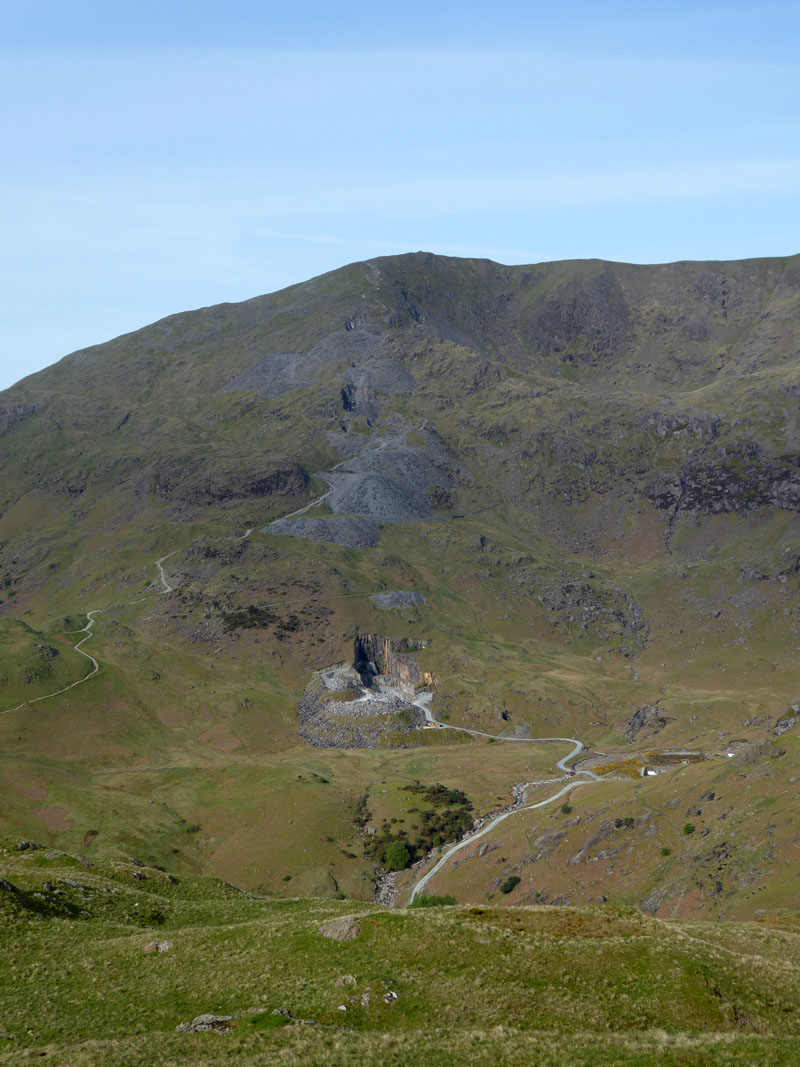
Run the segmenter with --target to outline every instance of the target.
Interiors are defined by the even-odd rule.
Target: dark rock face
[[[341,391],[343,407],[345,411],[364,416],[371,421],[377,419],[383,408],[386,399],[396,394],[413,392],[415,384],[414,378],[409,371],[396,361],[391,359],[372,359],[360,365],[348,368],[343,374],[344,385]]]
[[[20,403],[4,404],[0,403],[0,418],[6,419],[9,418],[20,418],[24,415],[32,415],[36,409],[36,405],[32,403]]]
[[[631,316],[620,282],[608,266],[604,265],[597,273],[585,278],[573,280],[554,287],[530,325],[529,344],[543,354],[558,354],[569,362],[595,364],[613,352],[629,346],[631,334]]]
[[[716,514],[732,512],[748,512],[760,507],[769,507],[800,512],[800,458],[794,456],[764,457],[759,446],[750,442],[723,450],[716,458],[691,461],[683,471],[652,482],[645,488],[646,495],[653,505],[662,510],[675,510],[678,506],[683,513]]]
[[[230,501],[274,495],[300,496],[308,484],[308,474],[295,460],[272,457],[262,465],[256,466],[250,462],[237,463],[234,459],[226,460],[194,455],[158,463],[154,477],[154,490],[162,499],[193,505],[212,506]]]

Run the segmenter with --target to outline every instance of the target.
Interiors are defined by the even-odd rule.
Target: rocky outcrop
[[[675,719],[664,715],[659,710],[659,701],[652,705],[644,706],[636,711],[627,724],[626,736],[630,743],[636,741],[640,734],[646,731],[653,733],[660,731]]]
[[[178,1025],[176,1029],[176,1033],[224,1032],[231,1029],[235,1016],[227,1015],[218,1015],[207,1013],[196,1017],[192,1020]]]
[[[19,418],[32,413],[36,410],[35,404],[12,404],[10,405],[0,405],[0,419],[8,419]]]
[[[800,715],[796,714],[778,721],[773,728],[773,736],[778,737],[795,728],[800,722]],[[791,706],[793,711],[800,711],[800,703]]]
[[[767,457],[763,455],[760,447],[751,441],[719,451],[717,456],[689,462],[684,470],[654,480],[644,490],[652,505],[661,510],[700,514],[717,514],[733,512],[748,512],[762,506],[800,512],[800,456]]]
[[[319,933],[324,937],[336,941],[347,941],[356,939],[361,932],[361,925],[357,916],[345,916],[327,921],[320,926]]]
[[[537,598],[552,612],[551,621],[594,633],[602,640],[621,639],[621,651],[628,655],[635,655],[647,648],[649,627],[641,607],[633,597],[616,588],[604,589],[587,580],[573,579],[563,573],[559,579],[548,585]]]
[[[157,495],[166,500],[190,505],[213,506],[236,500],[277,495],[294,497],[302,495],[308,483],[308,474],[294,459],[272,457],[268,462],[258,465],[202,455],[196,455],[172,457],[158,461],[155,473],[153,487]]]

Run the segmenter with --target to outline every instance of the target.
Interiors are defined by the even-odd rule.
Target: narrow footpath
[[[82,646],[94,636],[94,625],[96,616],[116,606],[138,603],[144,598],[124,602],[122,605],[109,605],[105,608],[92,609],[86,612],[87,623],[83,628],[72,631],[62,631],[60,635],[65,636],[72,634],[85,634],[83,638],[72,646],[73,650],[90,661],[91,667],[90,671],[81,678],[58,690],[26,700],[14,707],[0,712],[0,716],[4,716],[20,710],[24,707],[62,694],[86,682],[98,674],[100,667],[99,661],[90,653],[85,651]],[[154,561],[162,587],[157,595],[162,596],[174,591],[174,587],[169,583],[164,572],[163,563],[173,555],[174,551]]]

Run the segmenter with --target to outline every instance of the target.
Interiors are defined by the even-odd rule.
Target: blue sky
[[[270,291],[358,259],[418,249],[518,263],[592,256],[640,262],[791,254],[800,251],[800,7],[793,3],[615,3],[460,3],[410,0],[401,5],[244,2],[0,2],[0,274],[0,388],[77,348],[97,343],[175,311]]]

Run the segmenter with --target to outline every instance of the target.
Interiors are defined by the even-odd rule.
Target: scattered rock
[[[397,872],[386,872],[376,877],[375,892],[372,899],[376,902],[388,906],[394,906],[397,898]]]
[[[337,544],[346,547],[362,549],[378,546],[380,539],[380,522],[376,519],[363,517],[337,516],[314,518],[303,516],[302,517],[278,519],[260,531],[264,533],[297,537],[325,543]]]
[[[784,719],[777,722],[773,729],[773,736],[777,737],[794,728],[800,721],[800,716],[794,716],[789,718]]]
[[[347,1005],[343,1004],[338,1005],[338,1010],[346,1012],[348,1009],[347,1010]]]
[[[230,1031],[234,1016],[226,1015],[203,1014],[196,1017],[191,1021],[180,1024],[176,1027],[176,1032],[181,1033],[191,1033],[212,1031],[219,1032]]]
[[[398,994],[394,991],[389,991],[385,993],[383,998],[385,1003],[392,1004],[398,1001]]]
[[[643,731],[659,732],[669,723],[675,721],[674,718],[660,714],[658,706],[661,701],[657,701],[655,704],[643,707],[637,710],[628,723],[628,728],[626,732],[627,738],[630,743],[634,742]]]
[[[359,935],[361,931],[361,925],[355,917],[348,916],[328,921],[321,926],[319,931],[322,936],[335,941],[347,941],[356,939]]]
[[[656,914],[669,893],[668,887],[659,887],[652,892],[648,897],[641,901],[640,906],[641,910],[652,914]]]
[[[370,599],[375,606],[383,610],[387,610],[424,604],[426,598],[421,594],[414,591],[395,591],[382,593],[372,595]]]
[[[148,953],[164,953],[168,951],[173,947],[173,943],[169,940],[163,940],[159,941],[150,941],[143,946],[143,952]]]
[[[758,569],[748,564],[744,564],[740,568],[739,580],[743,582],[762,581],[768,580],[769,576]]]
[[[346,974],[336,979],[335,986],[355,986],[357,981],[356,977],[350,974]]]
[[[371,1003],[371,996],[369,992],[365,992],[361,997],[361,1005],[364,1007],[369,1007]]]

